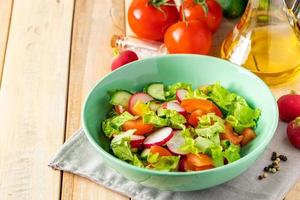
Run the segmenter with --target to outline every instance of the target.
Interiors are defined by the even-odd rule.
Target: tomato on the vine
[[[129,25],[133,32],[138,36],[146,39],[155,40],[162,40],[165,32],[167,28],[171,25],[175,23],[179,20],[179,13],[173,0],[133,0],[129,7],[128,14],[128,19]]]
[[[208,54],[210,50],[212,42],[212,33],[203,22],[196,20],[191,20],[193,21],[178,22],[169,27],[165,33],[164,42],[167,48],[169,53],[181,53],[202,54]]]
[[[180,15],[181,19],[184,19],[184,16],[187,21],[192,20],[200,20],[206,23],[206,24],[210,30],[214,33],[219,27],[221,23],[223,17],[222,8],[219,4],[219,3],[214,0],[184,0],[183,4],[180,7]],[[182,15],[184,14],[185,16]]]

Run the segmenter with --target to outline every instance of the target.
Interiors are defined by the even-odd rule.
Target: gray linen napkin
[[[234,179],[226,183],[209,189],[190,192],[179,192],[161,191],[156,189],[145,187],[139,184],[125,178],[109,167],[105,164],[97,151],[92,146],[87,139],[82,129],[77,130],[74,134],[59,150],[48,165],[54,169],[70,172],[87,178],[95,182],[112,190],[137,200],[181,200],[185,199],[194,200],[198,199],[205,200],[220,200],[224,199],[237,200],[253,200],[257,199],[270,200],[282,200],[294,184],[300,177],[300,151],[292,147],[289,143],[285,135],[286,124],[280,122],[276,132],[271,142],[264,153],[246,172]],[[273,151],[284,154],[288,156],[288,162],[281,162],[281,170],[275,174],[268,174],[267,178],[260,181],[256,177],[262,173],[262,169],[271,162],[270,157]],[[300,199],[300,197],[296,197],[297,200]]]

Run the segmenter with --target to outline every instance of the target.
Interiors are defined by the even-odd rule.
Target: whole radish
[[[278,99],[277,104],[278,102],[279,114],[280,120],[287,122],[289,122],[293,120],[297,117],[300,116],[300,95],[296,94],[286,94],[288,95],[284,95]]]
[[[287,135],[289,140],[292,145],[299,149],[300,149],[300,116],[298,117],[294,120],[289,123],[287,127]]]
[[[132,51],[128,50],[124,50],[126,51],[122,51],[118,56],[112,63],[111,68],[112,71],[126,64],[127,64],[136,60],[138,60],[138,57],[136,53]]]

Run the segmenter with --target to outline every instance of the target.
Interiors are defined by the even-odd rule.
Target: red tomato
[[[183,4],[180,7],[180,16],[182,20],[183,18],[182,14],[182,9],[183,9],[186,21],[187,20],[199,20],[204,22],[213,33],[218,29],[221,23],[223,15],[222,11],[222,7],[214,0],[206,0],[206,5],[204,5],[198,0],[185,0]],[[208,6],[206,8],[207,10],[207,14],[204,6]]]
[[[170,0],[165,3],[162,3],[158,1],[152,0],[133,0],[129,7],[128,14],[128,19],[129,25],[132,30],[137,36],[148,39],[153,40],[162,40],[165,32],[168,27],[173,24],[177,22],[179,18],[179,14],[177,9],[173,0]],[[170,4],[174,4],[174,6],[170,6]]]
[[[188,120],[188,123],[194,126],[195,127],[197,127],[199,119],[199,117],[200,117],[205,114],[202,110],[198,109],[194,111],[193,111],[190,116]]]
[[[208,100],[198,99],[184,99],[186,100],[182,100],[181,105],[185,110],[185,111],[189,113],[193,113],[194,111],[199,109],[199,110],[203,111],[204,114],[212,112],[219,116],[220,117],[222,117],[222,113],[220,109],[212,102]]]
[[[146,124],[144,123],[142,118],[139,118],[135,120],[126,121],[122,126],[123,131],[131,130],[132,129],[136,129],[136,132],[133,134],[140,135],[141,135],[149,133],[153,131],[154,127],[154,126],[150,124]]]
[[[244,138],[244,136],[242,135],[236,135],[238,134],[234,133],[233,128],[231,124],[226,122],[225,125],[225,129],[224,133],[221,133],[220,135],[220,139],[223,140],[228,140],[234,144],[237,145],[241,143]]]
[[[204,154],[187,154],[183,164],[185,172],[186,171],[199,171],[212,168],[215,166],[213,166],[213,162],[212,160],[208,155]]]
[[[150,147],[150,150],[152,154],[158,153],[160,156],[172,156],[172,153],[165,148],[164,148],[160,146],[154,145]]]
[[[254,130],[251,128],[247,128],[243,130],[242,134],[243,138],[241,142],[241,145],[244,146],[250,142],[254,139],[256,138],[256,134]]]
[[[166,46],[169,53],[180,53],[203,54],[208,54],[210,50],[212,42],[212,34],[204,23],[196,20],[185,22],[178,22],[170,26],[165,33],[164,42]]]

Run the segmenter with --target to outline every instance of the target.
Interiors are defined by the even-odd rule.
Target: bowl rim
[[[113,162],[115,162],[125,168],[136,171],[148,174],[157,175],[178,176],[193,175],[211,172],[215,172],[223,170],[237,166],[241,163],[245,162],[250,159],[252,155],[254,155],[260,151],[264,149],[271,140],[277,128],[278,124],[278,109],[277,105],[276,100],[269,88],[258,76],[243,67],[223,59],[211,56],[191,54],[170,54],[166,55],[162,55],[143,59],[134,61],[123,66],[107,74],[100,79],[90,90],[84,101],[84,103],[81,112],[82,125],[84,132],[87,137],[89,141],[100,154],[102,154],[104,162],[106,162],[105,159],[109,159]],[[218,62],[224,62],[239,71],[255,79],[259,84],[267,93],[272,99],[272,105],[274,113],[273,122],[271,125],[270,134],[266,135],[269,136],[259,144],[254,150],[242,157],[236,161],[222,166],[200,171],[178,172],[161,171],[150,169],[137,167],[122,160],[105,151],[93,138],[89,132],[87,127],[85,115],[86,111],[86,106],[89,99],[95,88],[105,79],[110,76],[116,71],[122,71],[129,66],[134,63],[136,64],[140,63],[141,64],[146,61],[150,60],[154,60],[163,59],[167,57],[169,58],[176,57],[192,57],[196,58],[205,59],[218,60]]]

